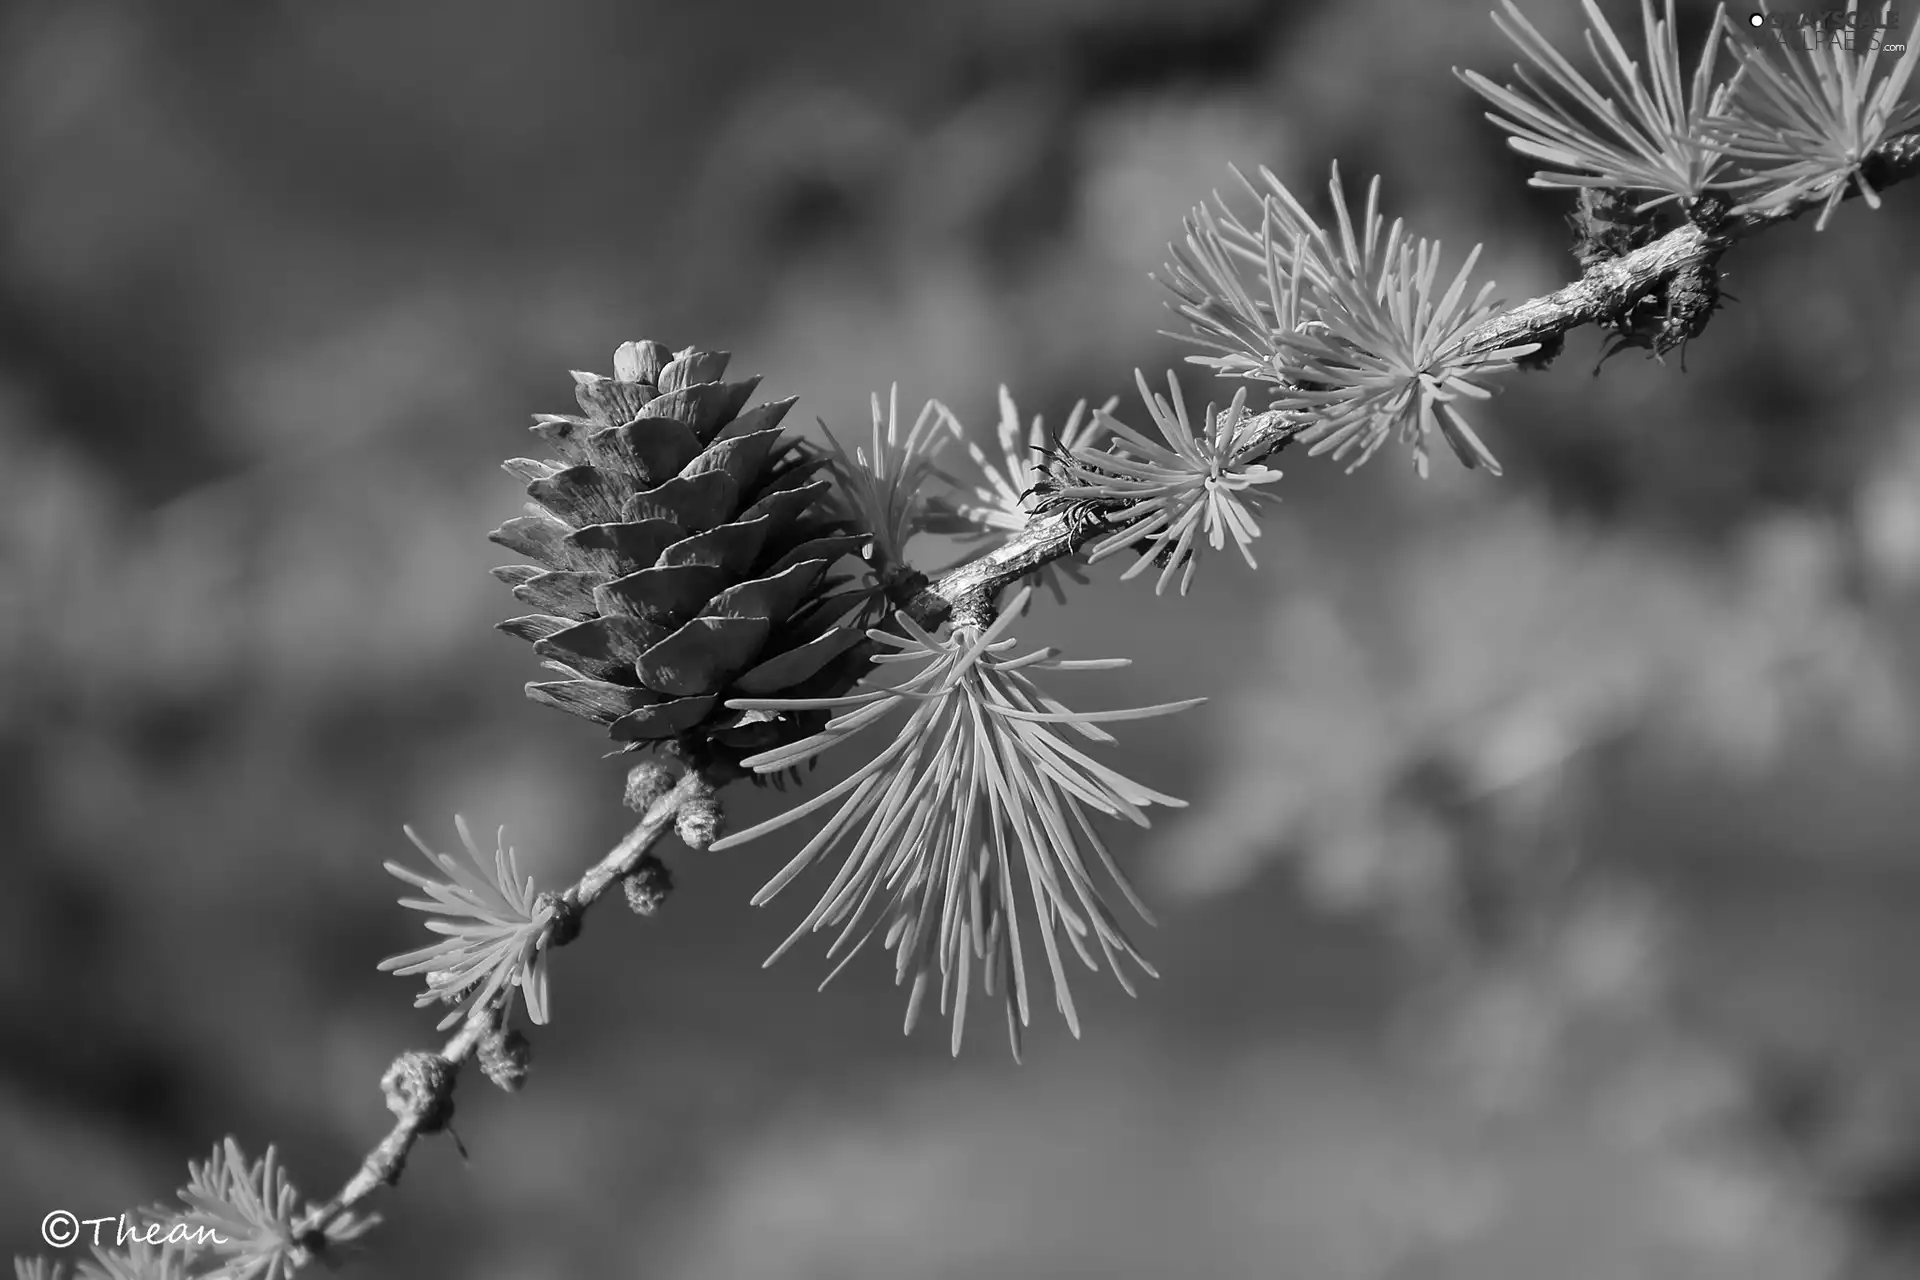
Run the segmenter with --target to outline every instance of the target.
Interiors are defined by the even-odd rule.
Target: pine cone
[[[671,745],[697,764],[728,762],[816,731],[821,716],[735,712],[724,706],[729,697],[821,697],[844,691],[865,667],[862,640],[873,593],[827,571],[867,539],[847,527],[828,498],[829,480],[811,478],[824,462],[808,445],[779,431],[792,398],[741,411],[760,380],[721,382],[728,352],[671,351],[656,341],[623,344],[614,356],[615,377],[576,373],[577,399],[586,416],[537,415],[534,428],[560,460],[512,459],[503,467],[528,485],[529,514],[507,521],[491,539],[539,563],[493,570],[534,613],[500,623],[500,629],[533,642],[534,652],[563,679],[527,684],[528,697],[605,725],[622,750]]]

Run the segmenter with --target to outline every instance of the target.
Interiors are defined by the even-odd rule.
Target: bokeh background
[[[653,921],[605,909],[554,963],[554,1025],[536,1033],[533,1082],[516,1098],[469,1079],[450,1142],[419,1148],[353,1275],[551,1278],[1259,1277],[1263,1280],[1787,1280],[1920,1274],[1908,1243],[1920,1205],[1920,794],[1912,752],[1920,613],[1920,191],[1894,190],[1878,213],[1850,204],[1823,235],[1797,223],[1729,256],[1730,306],[1678,364],[1624,355],[1590,377],[1600,338],[1584,331],[1552,370],[1515,379],[1479,418],[1506,478],[1464,473],[1444,456],[1423,484],[1392,449],[1359,474],[1294,456],[1255,571],[1218,559],[1184,602],[1102,567],[1066,610],[1041,602],[1022,635],[1136,665],[1080,680],[1088,707],[1207,695],[1207,706],[1123,737],[1117,764],[1194,804],[1119,843],[1161,922],[1138,936],[1165,976],[1133,1001],[1083,976],[1083,1040],[1044,1019],[1018,1068],[983,1017],[957,1063],[937,1027],[900,1037],[901,996],[877,957],[820,992],[817,950],[760,968],[804,904],[746,905],[791,840],[705,857],[669,850],[680,888]],[[1535,190],[1450,67],[1502,73],[1513,59],[1479,0],[813,0],[251,3],[10,0],[0,14],[0,770],[7,852],[0,932],[0,1246],[28,1254],[47,1209],[99,1216],[168,1196],[220,1135],[278,1148],[304,1193],[330,1194],[388,1123],[375,1082],[396,1051],[437,1042],[408,985],[373,967],[421,936],[380,862],[405,855],[402,822],[453,848],[452,815],[507,832],[543,883],[568,880],[622,834],[621,766],[590,727],[524,701],[525,646],[490,629],[513,608],[484,535],[522,501],[497,464],[625,338],[719,347],[828,423],[859,427],[871,392],[941,398],[987,438],[999,382],[1050,420],[1181,361],[1155,271],[1187,208],[1267,164],[1324,215],[1326,167],[1385,176],[1388,207],[1525,298],[1571,277],[1562,196]],[[1564,48],[1578,48],[1579,12],[1557,0],[1527,10]],[[1680,5],[1689,60],[1709,13]],[[771,811],[746,790],[735,822]]]

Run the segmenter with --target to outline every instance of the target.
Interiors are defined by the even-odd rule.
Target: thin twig
[[[295,1236],[304,1247],[315,1247],[325,1226],[361,1204],[381,1186],[397,1184],[412,1146],[423,1134],[443,1128],[458,1071],[497,1024],[495,1001],[475,1003],[444,1047],[425,1056],[437,1062],[440,1069],[432,1074],[436,1087],[413,1093],[392,1128],[368,1154],[352,1177],[333,1198],[307,1212]],[[695,769],[689,769],[670,792],[653,803],[624,839],[558,897],[582,912],[637,866],[643,857],[672,827],[682,805],[691,798],[710,793],[711,786]],[[397,1067],[413,1055],[402,1055]]]
[[[1685,269],[1713,264],[1734,243],[1823,207],[1826,197],[1820,193],[1771,209],[1737,205],[1711,232],[1689,223],[1626,255],[1598,263],[1563,288],[1517,305],[1478,326],[1446,353],[1449,358],[1550,341],[1584,325],[1625,317],[1643,298],[1656,294]],[[951,569],[924,585],[912,580],[909,589],[890,592],[895,602],[923,627],[934,629],[956,615],[989,616],[1000,591],[1051,561],[1071,555],[1111,528],[1114,511],[1062,511],[1029,517],[1029,523],[986,554]],[[1876,190],[1920,175],[1920,134],[1907,134],[1870,155],[1862,169]],[[1250,459],[1270,454],[1286,442],[1294,428],[1285,414],[1271,411],[1251,416]],[[1857,199],[1858,187],[1852,187],[1843,199]]]

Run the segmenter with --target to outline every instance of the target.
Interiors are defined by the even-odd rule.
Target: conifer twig
[[[437,1051],[410,1051],[394,1061],[382,1083],[397,1118],[392,1128],[367,1155],[349,1181],[330,1199],[308,1211],[298,1225],[302,1242],[317,1241],[326,1225],[366,1201],[380,1186],[397,1184],[411,1148],[420,1137],[444,1128],[451,1114],[452,1096],[459,1070],[496,1025],[497,1012],[495,1002],[475,1002],[452,1037]],[[578,915],[632,871],[664,834],[671,830],[684,803],[711,794],[711,785],[697,769],[688,769],[672,789],[651,804],[631,831],[603,858],[560,895],[577,925]],[[564,933],[554,938],[555,945],[571,939]]]
[[[1690,221],[1627,255],[1594,263],[1580,278],[1551,293],[1531,299],[1487,320],[1462,338],[1458,350],[1473,354],[1553,340],[1576,328],[1622,316],[1685,271],[1710,266],[1734,243],[1824,207],[1827,199],[1821,194],[1770,208],[1736,205],[1710,231]],[[897,573],[888,583],[888,594],[923,628],[934,628],[954,616],[989,617],[999,591],[1052,561],[1074,554],[1111,527],[1108,519],[1126,504],[1090,504],[1033,516],[1026,526],[986,553],[930,579],[916,573]],[[1920,132],[1900,137],[1874,152],[1865,165],[1877,189],[1920,175]],[[1284,445],[1294,429],[1282,413],[1270,411],[1250,416],[1250,434],[1266,448],[1248,451],[1249,461],[1270,455]],[[1856,199],[1858,190],[1849,190],[1844,199]]]

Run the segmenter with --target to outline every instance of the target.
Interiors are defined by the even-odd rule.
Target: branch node
[[[636,765],[629,771],[624,796],[624,804],[632,811],[643,814],[672,790],[676,780],[674,772],[656,760],[648,760]]]
[[[675,833],[690,850],[699,851],[707,849],[720,834],[724,823],[722,811],[717,797],[710,788],[702,793],[696,793],[682,802],[675,816]]]
[[[396,1058],[382,1078],[381,1085],[388,1110],[404,1123],[410,1122],[415,1133],[433,1133],[445,1128],[453,1113],[453,1093],[457,1072],[454,1064],[436,1052],[407,1051]],[[398,1177],[398,1160],[386,1180],[390,1183]]]
[[[962,595],[952,603],[950,619],[954,627],[983,631],[992,625],[998,615],[992,600],[994,593],[989,587],[970,591]]]
[[[558,947],[568,945],[578,937],[581,930],[584,914],[579,904],[568,894],[549,890],[541,893],[536,901],[536,909],[544,908],[551,913],[547,936],[547,946]]]
[[[622,881],[628,906],[634,913],[643,917],[650,917],[656,914],[672,890],[673,882],[670,870],[661,859],[650,853],[643,856],[632,872]]]
[[[530,1066],[531,1046],[527,1037],[518,1028],[497,1028],[481,1040],[476,1056],[481,1070],[494,1085],[509,1093],[517,1092],[524,1086]]]

